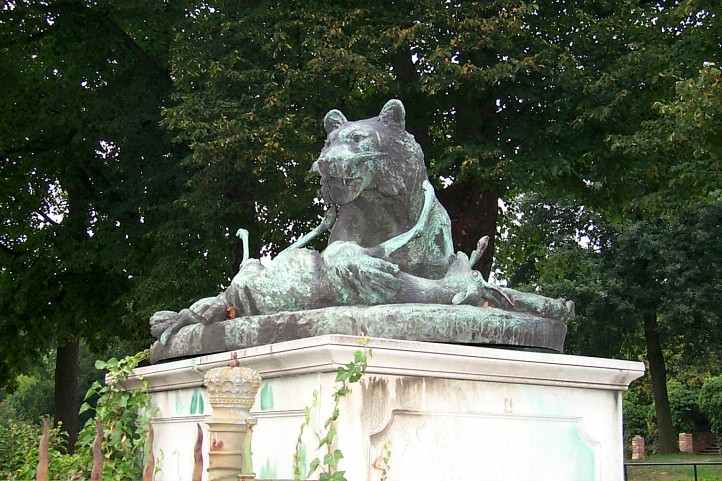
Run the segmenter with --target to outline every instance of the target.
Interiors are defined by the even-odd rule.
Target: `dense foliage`
[[[35,479],[35,473],[38,462],[38,442],[41,432],[40,425],[11,417],[3,417],[0,423],[0,479],[9,480],[24,480]],[[50,430],[48,455],[49,465],[49,479],[71,479],[76,474],[82,458],[80,455],[68,455],[64,453],[65,440],[59,427]]]
[[[153,414],[147,387],[131,391],[123,388],[123,383],[138,364],[148,358],[148,350],[119,360],[114,358],[96,363],[97,369],[105,371],[113,381],[104,386],[98,380],[92,384],[85,396],[86,401],[81,408],[81,413],[86,412],[91,414],[80,433],[76,453],[70,454],[66,453],[65,442],[66,435],[61,426],[50,429],[48,456],[49,479],[90,479],[92,463],[92,448],[95,436],[96,422],[100,422],[103,427],[102,451],[103,457],[102,479],[116,481],[134,481],[141,479],[149,447],[147,443],[150,418]],[[3,399],[0,404],[0,478],[12,480],[34,479],[38,461],[38,445],[41,429],[36,421],[16,417],[14,406]]]
[[[668,384],[668,390],[673,423],[676,432],[681,433],[692,433],[709,430],[709,426],[707,422],[707,417],[702,413],[699,401],[700,391],[700,386],[689,386],[673,378]]]
[[[136,345],[148,342],[141,326],[147,310],[138,310],[132,292],[140,276],[154,265],[154,236],[161,234],[159,226],[165,219],[164,200],[173,199],[182,179],[176,167],[177,150],[159,125],[160,107],[172,85],[165,62],[173,21],[183,10],[137,2],[57,2],[11,1],[0,7],[0,81],[4,87],[0,102],[0,215],[3,220],[0,232],[0,333],[3,339],[0,378],[12,381],[14,372],[28,367],[28,361],[57,348],[55,380],[55,412],[69,431],[71,447],[78,429],[78,357],[80,340],[100,352],[114,338],[135,339]]]
[[[700,392],[698,402],[700,410],[707,416],[711,424],[712,431],[718,436],[722,435],[722,376],[716,376],[705,381]]]
[[[645,437],[650,442],[650,435],[655,432],[655,428],[653,424],[653,407],[651,399],[645,391],[636,386],[625,392],[623,403],[624,414],[623,419],[624,443],[625,449],[631,449],[631,439],[637,435]]]

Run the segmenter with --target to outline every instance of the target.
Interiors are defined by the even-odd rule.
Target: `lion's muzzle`
[[[322,155],[317,162],[319,172],[321,176],[322,194],[326,200],[331,203],[341,205],[349,203],[356,199],[371,183],[375,172],[374,156],[364,153],[355,153],[345,149],[332,149],[331,151]]]

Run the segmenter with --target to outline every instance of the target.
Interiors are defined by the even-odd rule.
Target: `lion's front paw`
[[[342,296],[351,302],[371,305],[389,302],[400,287],[400,281],[397,276],[399,272],[399,266],[384,259],[369,255],[367,250],[352,242],[335,242],[324,251],[323,256],[327,274],[330,282],[339,286],[343,286]]]
[[[174,311],[164,310],[155,312],[151,317],[149,322],[151,334],[154,338],[159,339],[164,331],[173,325],[178,321],[178,312]]]
[[[166,345],[170,338],[182,328],[182,327],[200,322],[205,318],[197,314],[190,309],[186,308],[177,313],[170,324],[168,324],[162,332],[159,338],[160,345]]]

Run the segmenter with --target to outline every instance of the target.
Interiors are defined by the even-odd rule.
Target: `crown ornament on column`
[[[212,414],[206,421],[210,436],[210,443],[207,481],[233,481],[254,479],[252,463],[251,442],[252,430],[255,420],[250,417],[250,410],[253,405],[262,380],[258,372],[252,369],[241,366],[234,351],[228,365],[212,369],[206,372],[204,379]]]
[[[207,389],[209,400],[212,406],[232,408],[236,408],[245,411],[250,411],[261,383],[261,377],[258,372],[252,369],[240,366],[235,351],[231,356],[231,360],[227,366],[208,370],[204,377],[204,383]]]

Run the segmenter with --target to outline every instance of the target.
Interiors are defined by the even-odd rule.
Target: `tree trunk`
[[[489,245],[476,268],[488,279],[492,266],[495,249],[495,240],[498,215],[498,189],[494,183],[476,176],[456,181],[448,187],[437,192],[440,201],[448,210],[452,223],[452,232],[455,249],[470,254],[476,247],[478,240],[485,235],[489,235]],[[392,55],[390,59],[398,81],[398,89],[401,99],[414,107],[408,114],[407,127],[428,155],[431,148],[431,139],[427,128],[433,121],[435,107],[420,86],[420,75],[413,61],[409,45],[402,45]],[[487,143],[498,136],[497,132],[496,95],[489,91],[479,92],[475,86],[468,86],[462,89],[452,104],[456,113],[455,119],[457,140],[462,144],[477,145]],[[496,62],[496,50],[477,50],[464,55],[477,65],[488,66]]]
[[[644,322],[648,364],[651,378],[658,435],[656,445],[657,452],[662,454],[677,453],[677,443],[676,434],[672,422],[671,411],[668,398],[666,366],[659,340],[656,311],[650,311],[645,314]]]
[[[481,185],[474,183],[461,183],[457,182],[438,192],[439,199],[447,209],[451,219],[454,248],[469,255],[475,249],[479,239],[485,235],[489,235],[489,244],[484,254],[476,267],[481,272],[485,279],[488,279],[492,266],[494,251],[498,209],[498,195],[494,192],[488,192],[482,191]]]
[[[56,419],[56,423],[62,423],[62,429],[68,432],[68,442],[67,446],[68,452],[73,453],[79,430],[79,338],[72,338],[65,341],[65,343],[58,346],[55,368],[55,390],[54,394]]]
[[[433,107],[430,103],[427,94],[422,91],[419,80],[420,76],[416,66],[413,61],[410,46],[406,44],[398,47],[391,57],[394,72],[397,78],[397,86],[398,96],[407,107],[414,106],[406,112],[406,128],[415,138],[427,155],[431,146],[431,139],[429,133],[429,127],[433,120]]]
[[[489,244],[477,267],[487,281],[492,267],[495,248],[495,240],[498,217],[498,203],[500,187],[498,175],[489,173],[498,171],[497,161],[482,157],[476,159],[478,165],[465,173],[460,164],[457,172],[459,176],[450,187],[451,191],[445,195],[441,194],[442,199],[448,199],[447,208],[452,219],[452,229],[455,247],[468,254],[475,248],[478,241],[482,236],[489,236]],[[455,129],[457,142],[472,152],[479,147],[485,149],[498,142],[500,121],[496,105],[497,94],[490,86],[480,89],[478,85],[471,83],[461,85],[455,101]],[[462,63],[469,62],[478,67],[486,68],[497,63],[497,52],[487,48],[473,48],[466,51],[462,50],[459,55]]]

